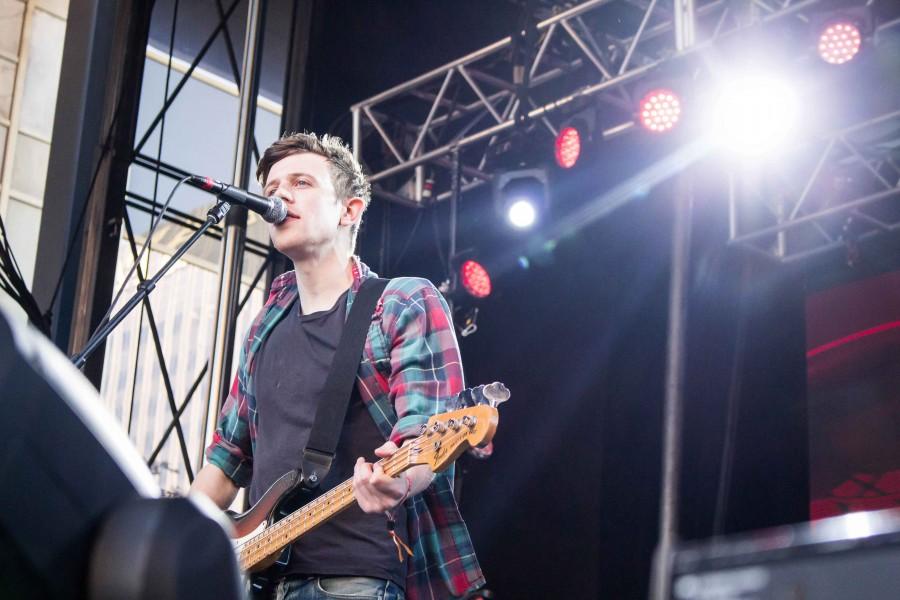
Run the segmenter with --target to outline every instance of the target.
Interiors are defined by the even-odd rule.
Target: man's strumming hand
[[[378,463],[368,463],[361,456],[357,461],[354,469],[353,484],[354,495],[361,509],[367,513],[378,513],[393,509],[409,497],[419,493],[429,486],[434,476],[427,465],[420,465],[407,470],[396,477],[389,477]],[[400,449],[391,441],[387,441],[373,452],[380,458],[388,458]]]

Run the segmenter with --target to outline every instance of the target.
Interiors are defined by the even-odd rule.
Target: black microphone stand
[[[78,369],[83,367],[88,358],[105,340],[122,320],[141,302],[152,292],[158,282],[166,273],[209,228],[219,223],[232,206],[227,202],[220,200],[215,206],[208,211],[205,223],[187,240],[180,247],[157,273],[151,278],[138,285],[137,291],[120,310],[116,313],[99,329],[93,334],[82,351],[70,359]]]

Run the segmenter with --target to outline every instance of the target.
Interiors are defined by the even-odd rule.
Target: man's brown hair
[[[371,187],[360,164],[355,158],[351,150],[339,137],[325,134],[320,137],[313,133],[290,133],[284,135],[267,148],[258,164],[256,175],[260,185],[264,187],[270,170],[274,164],[291,155],[306,152],[317,154],[327,159],[330,169],[332,183],[339,201],[343,201],[355,197],[361,198],[365,203],[363,211],[369,205],[371,197]],[[361,218],[351,229],[351,251],[354,247]]]

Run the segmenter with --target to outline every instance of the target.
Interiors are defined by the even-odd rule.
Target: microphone
[[[191,176],[185,181],[189,185],[223,197],[235,204],[240,205],[262,216],[267,223],[278,224],[285,220],[287,213],[287,208],[282,200],[275,196],[263,197],[213,179],[209,177]]]

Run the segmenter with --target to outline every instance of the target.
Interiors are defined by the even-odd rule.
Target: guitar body
[[[236,541],[237,546],[270,527],[278,521],[290,515],[322,494],[323,490],[308,490],[300,485],[300,472],[296,470],[287,473],[277,480],[249,510],[239,515],[231,515],[232,522],[239,537]],[[271,599],[277,581],[281,578],[290,558],[291,546],[287,546],[267,557],[248,570],[249,588],[249,597],[254,600]]]

